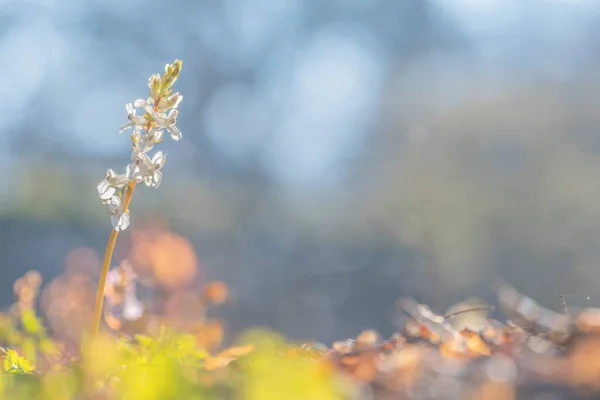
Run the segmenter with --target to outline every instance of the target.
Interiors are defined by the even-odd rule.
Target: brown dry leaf
[[[234,360],[234,358],[229,358],[218,355],[214,357],[207,357],[204,361],[204,368],[209,371],[211,371],[222,368],[226,367],[230,362]]]
[[[600,333],[600,309],[596,308],[586,308],[581,312],[577,318],[575,323],[578,330],[582,332],[593,332]]]
[[[483,339],[489,343],[496,345],[500,345],[504,343],[508,340],[508,336],[505,332],[491,326],[487,326],[482,329],[480,334]]]
[[[359,359],[358,355],[345,355],[347,356],[343,356],[340,360],[340,364],[344,367],[349,369],[353,368],[358,364],[359,360]]]
[[[379,339],[379,335],[373,330],[365,330],[358,335],[356,339],[356,345],[357,349],[362,349],[370,347],[375,345]]]
[[[442,357],[449,358],[464,358],[469,356],[467,346],[466,340],[461,337],[453,337],[453,338],[442,343],[439,347],[439,352]]]
[[[348,353],[354,350],[355,346],[355,342],[350,339],[349,339],[341,341],[337,341],[332,344],[332,348],[339,353],[344,354]]]
[[[467,349],[475,356],[479,355],[483,355],[487,356],[491,355],[491,351],[489,347],[476,332],[469,330],[463,330],[461,333],[462,337],[466,340]]]
[[[224,357],[237,358],[243,356],[244,356],[250,353],[254,350],[254,346],[252,345],[241,345],[239,346],[233,346],[226,349],[219,353],[219,356]]]
[[[393,390],[406,390],[413,386],[420,374],[422,369],[422,364],[429,354],[431,350],[421,345],[408,345],[401,350],[390,355],[384,362],[380,363],[379,369],[383,371],[388,370],[392,370],[384,378],[385,385]]]
[[[439,344],[441,341],[441,336],[437,333],[433,331],[432,332],[430,329],[428,338],[431,343],[434,344]]]
[[[204,368],[211,371],[219,369],[227,366],[231,362],[242,356],[246,355],[253,351],[254,346],[250,345],[242,345],[240,346],[233,346],[226,349],[221,352],[213,357],[207,357],[204,361]]]
[[[286,351],[286,355],[294,357],[300,356],[302,352],[302,350],[298,348],[291,348]]]
[[[377,353],[373,351],[359,355],[359,359],[355,367],[351,373],[352,378],[357,381],[367,383],[373,381],[374,378],[377,372],[377,367],[378,357]]]
[[[383,344],[382,349],[385,352],[390,352],[398,349],[405,345],[407,341],[405,337],[404,337],[398,333],[396,333],[391,337]]]
[[[420,339],[429,342],[433,344],[437,344],[442,340],[439,334],[430,329],[430,327],[415,320],[410,320],[405,324],[404,329],[407,335],[411,337]]]
[[[583,388],[590,388],[596,390],[600,390],[600,337],[595,336],[581,338],[574,344],[568,359],[569,365],[569,370],[571,373],[571,383],[574,387]]]
[[[112,330],[117,332],[121,330],[123,324],[122,323],[119,319],[115,317],[109,312],[105,312],[104,315],[105,322],[108,327]]]
[[[213,349],[220,345],[223,339],[224,331],[223,327],[221,322],[216,320],[209,320],[207,321],[198,323],[192,327],[192,331],[195,335],[197,345],[201,348],[209,350]]]

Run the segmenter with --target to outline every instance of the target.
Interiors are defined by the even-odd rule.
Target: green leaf
[[[33,309],[28,309],[23,312],[21,318],[21,322],[25,331],[31,334],[37,334],[42,332],[43,327],[41,323],[37,317]]]
[[[23,342],[21,349],[25,357],[29,360],[34,364],[35,364],[37,356],[36,351],[36,344],[35,342],[32,338],[28,337]]]
[[[60,350],[58,344],[55,342],[49,339],[41,339],[39,343],[39,345],[41,352],[47,356],[56,356],[60,354]]]
[[[9,349],[5,351],[3,363],[4,372],[16,374],[31,373],[34,369],[33,364],[21,356],[14,350]]]
[[[136,334],[135,337],[143,348],[150,349],[153,347],[154,341],[151,337],[144,335],[140,334]]]

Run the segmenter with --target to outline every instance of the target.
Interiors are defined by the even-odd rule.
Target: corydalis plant
[[[93,333],[98,333],[101,318],[104,293],[107,275],[118,233],[128,227],[130,222],[129,206],[136,185],[143,182],[146,186],[156,188],[162,183],[162,168],[166,161],[166,155],[161,151],[157,151],[152,155],[148,154],[154,149],[155,145],[162,141],[165,130],[175,140],[181,139],[182,134],[176,126],[176,121],[178,113],[177,108],[183,97],[178,93],[173,93],[171,88],[178,78],[183,63],[178,59],[172,64],[166,64],[164,75],[156,74],[152,75],[149,80],[150,96],[146,99],[138,99],[126,106],[127,115],[129,122],[121,127],[121,132],[133,128],[131,135],[132,147],[131,162],[127,165],[123,174],[118,174],[112,169],[108,169],[104,178],[97,186],[99,196],[108,207],[113,228],[107,246],[102,266],[96,299]],[[138,109],[142,109],[143,114],[137,115]]]

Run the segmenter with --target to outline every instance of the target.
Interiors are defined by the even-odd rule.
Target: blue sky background
[[[184,134],[182,142],[163,144],[168,156],[163,185],[156,191],[140,190],[134,201],[133,229],[150,215],[163,217],[193,244],[207,276],[226,280],[239,300],[225,312],[235,330],[255,322],[271,325],[289,334],[335,338],[371,326],[390,331],[395,297],[408,294],[442,309],[468,293],[489,298],[492,277],[501,276],[522,286],[518,289],[556,307],[561,291],[598,298],[597,265],[600,258],[600,113],[600,2],[592,0],[190,0],[160,1],[0,0],[0,224],[3,230],[1,273],[7,287],[28,268],[38,268],[48,280],[61,273],[66,255],[74,248],[88,246],[101,254],[110,227],[104,206],[97,199],[95,187],[109,166],[121,171],[128,162],[130,139],[117,131],[126,121],[125,104],[147,95],[147,78],[178,57],[184,64],[177,88],[184,96],[178,125]]]

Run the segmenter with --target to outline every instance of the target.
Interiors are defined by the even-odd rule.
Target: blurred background
[[[122,172],[129,160],[130,140],[118,130],[126,121],[125,104],[148,96],[147,78],[177,58],[183,60],[183,72],[175,88],[183,94],[178,125],[184,135],[180,143],[167,140],[160,146],[169,155],[160,189],[138,188],[132,203],[132,226],[120,236],[113,266],[127,259],[140,277],[139,296],[146,305],[193,319],[195,295],[207,281],[222,280],[229,287],[229,302],[216,311],[232,334],[256,325],[272,327],[294,338],[314,338],[328,343],[372,327],[387,336],[394,331],[394,303],[398,296],[412,296],[441,313],[456,302],[474,295],[493,303],[495,278],[502,277],[549,308],[561,310],[560,294],[568,294],[573,305],[598,305],[600,264],[600,2],[593,0],[201,0],[154,1],[0,0],[0,233],[0,305],[13,303],[13,283],[31,268],[43,276],[41,307],[54,330],[67,329],[69,317],[89,315],[101,257],[112,225],[95,189],[109,167]]]

